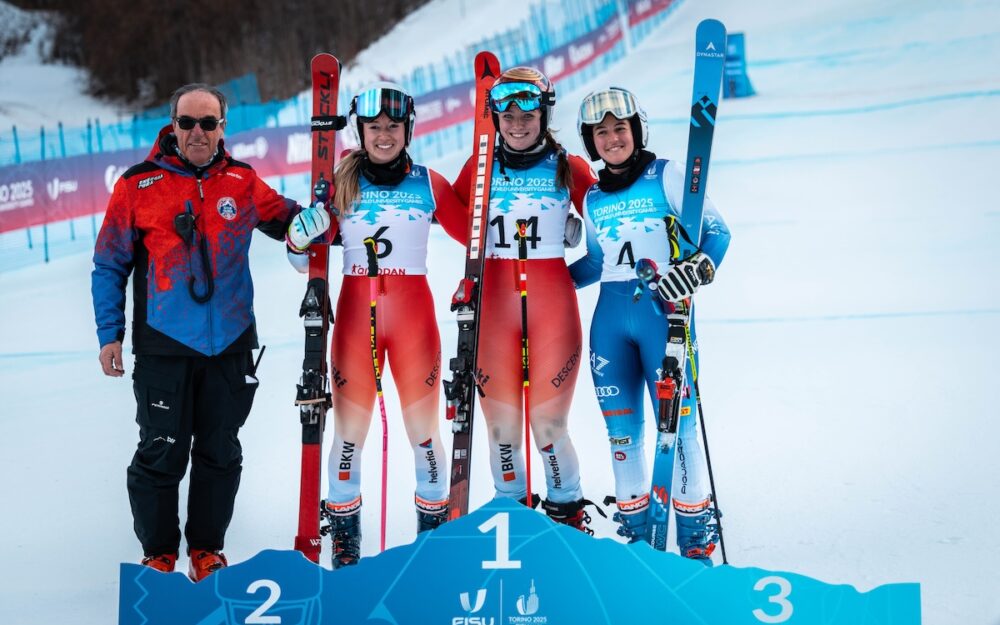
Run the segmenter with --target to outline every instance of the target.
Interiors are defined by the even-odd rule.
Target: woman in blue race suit
[[[705,200],[700,250],[686,259],[672,258],[669,228],[678,228],[684,184],[683,167],[645,150],[648,134],[646,116],[633,94],[621,88],[609,88],[589,94],[581,105],[578,123],[580,135],[592,161],[603,160],[598,182],[587,191],[584,206],[588,253],[569,268],[578,289],[600,280],[600,292],[590,331],[591,372],[610,440],[620,532],[632,542],[646,540],[650,485],[643,449],[643,385],[657,406],[656,384],[664,356],[669,322],[650,301],[656,296],[668,310],[672,303],[686,301],[701,286],[710,282],[729,245],[730,233],[711,200]],[[703,452],[696,433],[696,401],[689,385],[682,394],[671,500],[677,521],[677,542],[682,555],[709,563],[717,538]],[[640,259],[651,259],[666,274],[648,290],[639,283],[634,267]],[[686,379],[690,385],[693,365],[698,367],[693,309],[690,330],[694,363],[688,362]]]

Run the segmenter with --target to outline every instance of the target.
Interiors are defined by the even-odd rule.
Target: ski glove
[[[698,252],[687,259],[673,266],[656,282],[650,285],[665,302],[679,302],[696,293],[699,287],[712,282],[715,274],[715,266],[712,260],[702,252]]]
[[[573,214],[572,208],[568,213],[564,233],[564,246],[570,248],[574,248],[578,246],[582,238],[583,222],[580,218]]]
[[[313,207],[307,207],[295,216],[289,226],[286,238],[288,245],[295,250],[302,251],[309,247],[310,243],[329,229],[331,223],[329,213],[324,209]]]

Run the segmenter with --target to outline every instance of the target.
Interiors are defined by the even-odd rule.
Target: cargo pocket
[[[177,379],[140,365],[137,360],[133,374],[133,384],[137,405],[137,413],[136,420],[141,428],[175,434],[179,431],[182,412],[183,411],[182,400],[179,393],[180,383]]]
[[[253,367],[251,354],[247,353],[233,358],[233,368],[227,368],[227,379],[231,393],[230,410],[230,423],[237,429],[244,425],[250,413],[259,382],[252,371]]]

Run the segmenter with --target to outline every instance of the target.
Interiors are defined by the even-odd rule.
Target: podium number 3
[[[754,609],[752,613],[755,618],[761,622],[770,624],[777,623],[783,623],[791,618],[793,611],[793,605],[787,600],[792,590],[791,584],[787,579],[777,576],[770,576],[759,579],[753,588],[756,591],[763,591],[767,586],[776,585],[778,588],[778,593],[769,595],[768,602],[780,605],[780,611],[774,615],[769,614],[760,609]]]
[[[495,554],[496,559],[491,561],[485,560],[481,563],[483,569],[521,569],[521,561],[517,560],[511,561],[509,557],[509,512],[499,512],[477,527],[481,532],[486,533],[496,527]]]
[[[247,625],[280,625],[281,621],[281,616],[266,616],[265,613],[279,600],[281,593],[280,586],[273,580],[262,579],[255,581],[249,585],[246,592],[252,595],[262,588],[268,590],[269,594],[264,602],[245,619],[244,623]]]

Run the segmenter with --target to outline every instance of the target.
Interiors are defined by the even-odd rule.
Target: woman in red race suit
[[[564,247],[579,243],[581,221],[570,213],[570,204],[579,213],[584,192],[595,180],[588,164],[580,157],[567,155],[548,128],[555,99],[554,88],[543,74],[533,68],[517,67],[503,72],[490,91],[491,106],[499,137],[492,172],[477,365],[481,370],[479,381],[485,396],[482,401],[488,432],[491,468],[497,495],[526,501],[528,489],[524,456],[521,341],[522,331],[516,221],[526,220],[530,398],[529,409],[535,444],[543,460],[547,494],[542,504],[549,518],[587,532],[589,520],[580,482],[579,463],[567,429],[570,406],[581,361],[582,332],[574,287],[564,259]],[[467,201],[476,165],[469,159],[453,185],[457,194]]]
[[[351,101],[351,123],[356,126],[362,148],[347,155],[336,168],[334,205],[337,213],[330,235],[338,235],[343,245],[343,278],[332,336],[330,373],[334,389],[334,440],[328,462],[329,488],[323,511],[331,526],[333,568],[357,563],[361,555],[361,455],[371,423],[376,392],[370,338],[370,305],[365,238],[376,239],[379,266],[376,335],[379,364],[384,371],[387,354],[401,404],[404,426],[414,454],[416,478],[415,501],[419,532],[436,527],[446,519],[448,500],[448,472],[439,430],[441,344],[426,272],[427,243],[432,220],[435,216],[450,236],[462,242],[466,236],[468,213],[446,180],[437,172],[413,163],[406,150],[413,133],[415,115],[412,97],[396,84],[381,82],[357,94]]]

